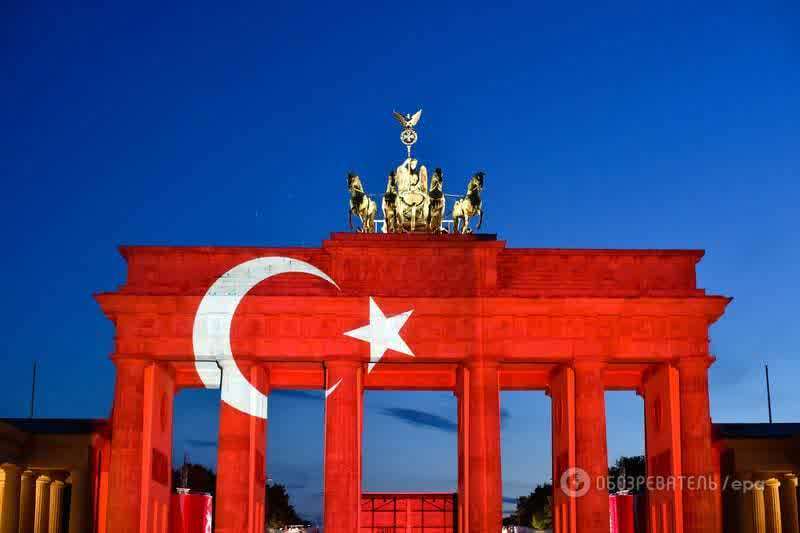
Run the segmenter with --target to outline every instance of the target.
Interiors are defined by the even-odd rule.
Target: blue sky
[[[762,421],[766,416],[761,364],[771,363],[776,421],[797,421],[798,331],[797,326],[800,176],[800,6],[788,2],[574,4],[569,6],[412,3],[348,5],[303,3],[136,5],[85,8],[29,2],[0,6],[0,60],[5,77],[0,84],[0,175],[4,184],[0,226],[3,248],[2,362],[4,375],[16,376],[0,394],[0,416],[26,415],[31,360],[40,360],[39,416],[107,416],[112,395],[111,328],[90,296],[124,282],[125,266],[115,247],[120,244],[181,244],[316,245],[332,231],[346,229],[344,177],[347,169],[358,169],[370,190],[379,190],[387,170],[398,164],[403,154],[390,111],[424,109],[417,154],[426,165],[443,167],[448,193],[463,188],[470,171],[487,170],[485,228],[518,247],[703,247],[708,253],[699,268],[699,283],[711,292],[736,297],[722,321],[713,328],[712,415],[716,421]],[[455,400],[448,394],[369,393],[365,423],[365,489],[452,490],[455,486]],[[283,393],[272,398],[268,460],[272,479],[285,483],[308,517],[319,513],[322,403],[314,398]],[[547,477],[549,450],[548,402],[542,393],[503,393],[505,496],[516,497]],[[212,462],[217,405],[214,393],[196,392],[179,396],[175,448]],[[640,399],[631,393],[608,395],[609,458],[642,450]]]

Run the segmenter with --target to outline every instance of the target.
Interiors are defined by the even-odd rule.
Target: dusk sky
[[[462,193],[473,171],[486,170],[484,228],[514,247],[701,248],[708,252],[699,267],[699,286],[736,299],[712,331],[711,405],[714,422],[765,422],[767,415],[762,364],[770,363],[775,420],[800,422],[800,330],[796,311],[800,296],[800,2],[767,2],[578,4],[550,7],[531,2],[503,6],[401,2],[388,5],[290,2],[229,6],[196,2],[179,7],[156,4],[84,8],[6,1],[0,9],[0,136],[2,273],[3,280],[0,417],[27,416],[32,360],[39,360],[38,417],[107,417],[113,393],[112,327],[91,296],[124,283],[125,265],[116,248],[121,244],[210,245],[317,245],[331,233],[347,229],[346,172],[357,169],[369,191],[382,192],[387,171],[402,162],[404,152],[391,111],[424,109],[415,153],[426,166],[444,168],[446,193]],[[365,401],[364,490],[456,490],[456,400],[450,393],[367,392]],[[285,484],[302,515],[316,519],[321,512],[323,403],[320,392],[290,391],[271,395],[268,446],[269,478]],[[542,392],[502,393],[504,495],[509,502],[550,477],[549,399]],[[188,391],[176,400],[175,453],[215,466],[219,391]],[[633,393],[607,394],[609,460],[643,452],[643,402]]]

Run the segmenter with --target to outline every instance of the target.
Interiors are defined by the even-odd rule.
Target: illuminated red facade
[[[113,416],[106,530],[115,533],[166,531],[169,516],[173,397],[179,389],[203,386],[195,369],[192,338],[194,317],[207,288],[236,265],[260,257],[287,257],[309,263],[330,276],[337,286],[307,274],[285,274],[258,284],[238,306],[230,331],[231,347],[239,369],[257,390],[335,388],[325,405],[324,524],[326,533],[352,533],[360,530],[362,408],[365,389],[449,390],[458,397],[458,532],[485,533],[501,529],[500,396],[501,390],[545,390],[552,400],[553,480],[578,467],[594,478],[608,474],[604,390],[635,390],[644,397],[648,473],[709,478],[716,475],[712,454],[707,371],[713,360],[709,352],[709,327],[722,315],[729,298],[708,295],[696,285],[696,266],[702,251],[515,249],[489,235],[335,234],[318,248],[168,247],[124,247],[121,251],[128,264],[128,280],[116,291],[96,296],[116,330],[113,358],[117,371]],[[215,531],[229,533],[263,532],[266,422],[221,403]],[[718,501],[712,489],[671,487],[649,493],[650,530],[695,533],[720,532]],[[607,491],[592,484],[584,496],[572,497],[554,490],[554,515],[557,533],[607,533],[610,522]],[[388,316],[414,309],[401,333],[414,358],[391,351],[368,373],[369,344],[342,334],[366,324],[370,297]]]

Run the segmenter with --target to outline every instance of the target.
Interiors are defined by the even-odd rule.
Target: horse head
[[[352,189],[355,184],[359,184],[360,186],[360,177],[354,171],[350,171],[347,175],[347,179],[348,189]]]
[[[477,182],[479,191],[483,189],[484,185],[485,172],[481,171],[477,171],[473,176],[473,180]]]

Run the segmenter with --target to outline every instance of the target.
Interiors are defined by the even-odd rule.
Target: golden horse
[[[382,209],[384,218],[383,233],[393,233],[397,231],[397,210],[396,203],[398,195],[396,173],[393,169],[388,176],[386,190],[382,200]]]
[[[357,215],[361,221],[362,225],[359,231],[362,232],[371,233],[375,231],[374,223],[377,210],[376,203],[365,192],[359,176],[352,172],[349,172],[347,177],[350,200],[348,215],[348,221],[350,229],[353,230],[352,215]]]
[[[480,195],[483,188],[485,174],[482,172],[477,172],[470,180],[465,197],[461,198],[454,203],[453,212],[454,233],[471,233],[472,231],[469,227],[469,218],[477,214],[480,216],[479,221],[476,227],[476,231],[480,229],[482,223],[483,215],[482,201]]]

